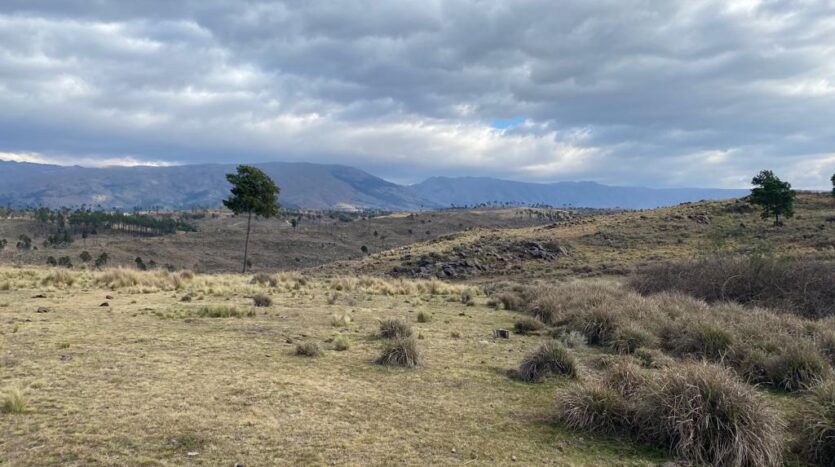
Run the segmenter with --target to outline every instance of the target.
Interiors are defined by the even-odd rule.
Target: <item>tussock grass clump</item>
[[[545,325],[540,321],[534,318],[527,317],[517,320],[514,324],[514,331],[519,334],[529,334],[543,329]]]
[[[17,414],[25,412],[28,406],[26,398],[20,388],[16,387],[11,387],[2,392],[2,404],[0,407],[4,413]]]
[[[518,378],[527,382],[538,382],[547,377],[553,375],[563,375],[572,378],[577,377],[577,362],[571,353],[559,342],[555,341],[543,344],[538,348],[524,357],[518,370]]]
[[[657,343],[657,338],[649,332],[635,325],[631,325],[616,329],[615,333],[609,344],[614,351],[621,354],[633,354],[638,348],[645,347],[654,347]]]
[[[265,273],[258,273],[252,276],[250,283],[253,284],[258,284],[256,285],[275,287],[279,284],[277,278]]]
[[[631,398],[637,394],[647,386],[649,378],[645,370],[640,367],[630,359],[623,359],[613,363],[605,374],[602,382],[605,386],[614,390],[623,397]]]
[[[417,344],[417,340],[411,336],[406,337],[398,337],[385,343],[381,355],[377,358],[376,363],[381,365],[402,367],[407,368],[414,368],[423,365],[421,353]]]
[[[687,363],[667,369],[640,394],[636,427],[641,436],[669,449],[678,456],[699,465],[771,466],[781,465],[782,460],[784,422],[753,388],[737,380],[734,375],[722,367],[697,363]]]
[[[264,294],[257,294],[252,297],[254,306],[257,307],[269,307],[273,304],[272,299],[268,296]]]
[[[715,361],[720,361],[729,351],[735,339],[730,331],[708,322],[680,322],[665,328],[662,332],[662,343],[665,349],[677,356],[692,356],[705,358]]]
[[[69,287],[75,283],[75,276],[71,272],[63,270],[58,270],[48,273],[41,281],[41,285],[45,286],[64,287],[64,286]]]
[[[664,368],[674,363],[673,359],[657,349],[647,348],[639,348],[634,351],[633,355],[643,368],[657,369]]]
[[[782,353],[771,358],[766,364],[765,370],[771,383],[777,388],[789,392],[805,390],[827,379],[831,371],[829,365],[813,346],[801,343],[789,345]]]
[[[242,311],[232,306],[223,305],[215,306],[206,305],[201,307],[197,310],[197,316],[201,317],[216,318],[231,318],[229,317],[241,318],[245,316],[250,317],[256,316],[254,310]]]
[[[295,349],[295,355],[299,356],[308,357],[318,357],[324,354],[320,346],[317,342],[310,341],[298,344]]]
[[[432,318],[430,314],[424,311],[420,311],[417,315],[416,319],[418,323],[426,323],[430,322]]]
[[[615,312],[608,309],[600,308],[595,308],[588,312],[579,314],[572,318],[570,326],[575,330],[585,335],[587,340],[590,345],[606,346],[612,342],[617,332],[620,325],[620,316]]]
[[[728,301],[790,311],[809,318],[817,318],[835,314],[835,263],[802,258],[790,259],[765,256],[743,257],[714,257],[692,262],[671,262],[652,265],[642,269],[630,279],[630,286],[644,295],[666,291],[677,291],[712,302]]]
[[[351,348],[351,342],[349,338],[343,334],[339,334],[332,340],[333,349],[337,351],[345,351]]]
[[[797,446],[804,460],[819,465],[832,465],[835,460],[835,383],[829,383],[815,388],[806,396],[796,424],[796,432],[798,433]]]
[[[408,324],[398,319],[385,319],[380,321],[379,327],[378,336],[382,338],[405,338],[413,335],[413,330]]]
[[[631,409],[621,394],[611,388],[599,383],[591,383],[585,385],[577,384],[557,394],[557,418],[566,426],[571,429],[589,431],[607,434],[612,434],[628,430],[631,417]]]

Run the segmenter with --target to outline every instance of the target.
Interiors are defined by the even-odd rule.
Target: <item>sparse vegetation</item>
[[[332,340],[333,349],[337,351],[345,351],[351,348],[351,341],[349,337],[343,334],[339,334]]]

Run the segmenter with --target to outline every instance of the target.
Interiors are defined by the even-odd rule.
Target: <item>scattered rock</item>
[[[112,300],[113,298],[114,297],[110,295],[106,295],[106,300]]]
[[[46,295],[42,294],[38,294],[31,297],[31,298],[35,299],[42,298],[47,298]]]
[[[104,302],[100,304],[100,307],[110,307],[109,302]]]
[[[285,342],[288,344],[292,344],[294,343],[294,339],[290,338],[287,338]]]
[[[67,362],[72,361],[73,357],[70,355],[66,354],[62,354],[61,356],[60,354],[60,360],[64,362]]]
[[[49,309],[45,307],[39,307],[36,309],[36,313],[48,313],[49,311]]]
[[[190,452],[187,452],[187,456],[192,457],[194,457],[198,455],[198,452],[193,452],[194,451]]]

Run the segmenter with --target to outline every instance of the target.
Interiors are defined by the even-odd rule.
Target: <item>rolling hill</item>
[[[607,186],[592,182],[528,183],[486,178],[463,177],[459,178],[434,177],[418,184],[406,186],[392,183],[353,167],[306,163],[270,162],[257,165],[275,180],[282,190],[279,199],[284,206],[296,208],[356,210],[361,209],[375,209],[409,211],[496,202],[526,205],[537,204],[600,208],[626,208],[635,209],[674,205],[686,201],[729,198],[744,195],[744,190],[699,189],[689,188],[664,189]],[[210,164],[163,167],[120,167],[92,168],[0,161],[0,205],[16,207],[48,206],[52,207],[88,205],[123,209],[159,207],[170,209],[186,209],[194,207],[217,207],[229,191],[224,175],[234,170],[234,164]]]

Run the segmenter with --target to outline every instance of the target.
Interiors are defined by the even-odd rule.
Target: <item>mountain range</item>
[[[640,209],[672,205],[690,201],[739,197],[747,194],[746,190],[698,188],[659,188],[608,186],[593,182],[530,183],[478,177],[434,177],[413,185],[401,185],[389,182],[359,169],[347,166],[294,162],[272,162],[255,164],[273,178],[281,189],[279,200],[285,207],[300,208],[353,210],[357,209],[416,210],[489,203],[536,204],[579,207]],[[157,207],[171,209],[219,206],[230,189],[224,175],[235,170],[235,164],[210,164],[157,167],[146,166],[93,168],[4,161],[0,161],[0,206],[23,207],[47,206],[52,207],[88,205],[124,209]]]

